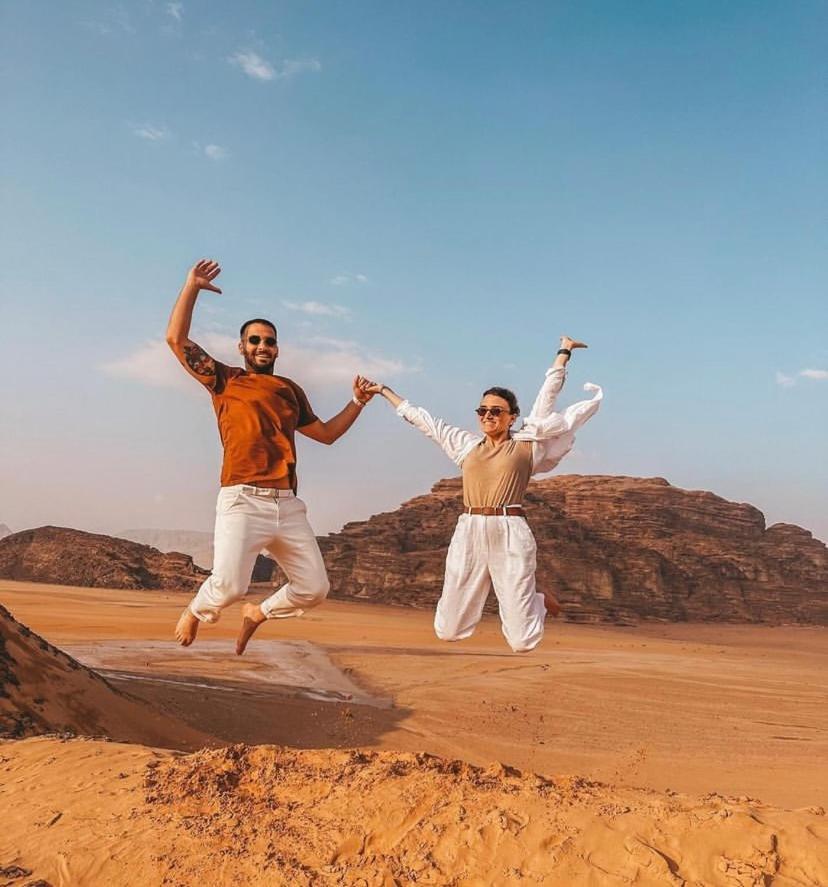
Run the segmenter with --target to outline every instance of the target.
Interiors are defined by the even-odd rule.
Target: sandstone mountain
[[[128,529],[117,532],[117,537],[150,546],[162,552],[175,552],[190,555],[197,566],[210,570],[213,564],[213,533],[190,530],[147,529]]]
[[[0,605],[0,736],[11,737],[57,732],[104,736],[115,739],[146,744],[192,748],[200,746],[206,740],[203,735],[174,718],[115,688],[104,678],[52,645],[15,619],[8,610]]]
[[[558,595],[565,609],[565,619],[576,621],[630,623],[642,620],[828,624],[828,548],[806,530],[786,523],[766,527],[762,513],[752,505],[732,503],[711,493],[680,489],[659,478],[565,475],[531,483],[525,499],[527,517],[538,542],[538,583]],[[428,493],[403,504],[398,510],[346,525],[341,532],[319,539],[332,581],[332,596],[431,608],[440,595],[446,549],[462,506],[461,479],[442,480]],[[493,594],[487,605],[490,612],[497,609]]]
[[[126,540],[59,527],[42,527],[13,534],[0,541],[0,578],[90,587],[133,589],[164,589],[193,591],[207,575],[207,571],[195,566],[191,557],[180,553],[162,553],[153,548]]]
[[[631,623],[641,620],[828,624],[828,548],[807,531],[791,524],[766,525],[762,512],[750,505],[730,502],[709,492],[682,490],[659,478],[563,475],[530,484],[524,505],[538,543],[538,583],[558,595],[569,621]],[[463,503],[459,478],[440,481],[429,494],[408,501],[395,511],[345,525],[342,531],[319,539],[332,583],[332,597],[431,608],[440,594],[446,550]],[[0,578],[108,588],[160,588],[193,592],[206,574],[186,554],[167,553],[130,541],[61,528],[45,527],[13,534],[0,541]],[[253,582],[278,584],[285,579],[267,558],[258,558]],[[490,612],[497,609],[493,595],[487,605]]]

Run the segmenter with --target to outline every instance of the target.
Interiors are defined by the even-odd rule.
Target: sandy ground
[[[828,803],[828,631],[820,628],[674,625],[616,628],[550,623],[542,647],[528,655],[511,654],[503,642],[496,619],[486,619],[472,640],[450,645],[433,638],[429,612],[333,601],[299,619],[269,622],[257,633],[243,658],[232,654],[240,610],[231,608],[218,626],[204,628],[194,646],[184,650],[169,639],[183,600],[179,595],[76,589],[0,581],[0,600],[24,623],[77,658],[115,678],[119,670],[145,679],[128,681],[130,692],[168,701],[197,727],[224,740],[318,746],[355,742],[372,748],[429,752],[485,765],[495,760],[544,773],[575,773],[610,782],[701,794],[712,791],[757,797],[769,803],[790,806]],[[343,699],[350,694],[357,698],[333,707],[350,728],[315,742],[277,713],[290,701],[298,712],[309,697]],[[215,730],[212,700],[230,712],[220,731]],[[315,705],[310,708],[324,718],[331,705]],[[257,717],[244,717],[252,698]]]
[[[699,798],[609,787],[583,778],[543,778],[495,765],[485,769],[422,754],[352,751],[295,751],[269,746],[235,746],[178,757],[139,746],[78,740],[63,742],[38,737],[0,745],[1,798],[7,804],[0,833],[0,872],[21,872],[12,885],[40,879],[55,887],[237,885],[389,887],[408,884],[462,887],[533,884],[604,887],[671,885],[678,887],[825,885],[827,876],[828,820],[815,810],[788,811],[717,795]]]
[[[35,738],[0,745],[0,808],[4,808],[0,868],[17,865],[54,884],[191,884],[223,865],[220,884],[514,884],[828,884],[828,715],[828,633],[825,629],[684,625],[614,628],[550,623],[542,648],[527,656],[509,653],[495,620],[485,620],[473,640],[449,645],[432,638],[429,613],[333,601],[301,618],[267,623],[241,658],[232,653],[240,611],[234,609],[185,651],[169,640],[184,597],[161,593],[74,589],[2,581],[0,599],[16,618],[120,687],[181,718],[216,745],[240,742],[294,747],[202,751],[188,756],[114,743]],[[492,767],[493,761],[518,768],[524,776]],[[327,751],[358,746],[378,754]]]

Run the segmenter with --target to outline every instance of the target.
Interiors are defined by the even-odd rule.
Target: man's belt
[[[524,517],[525,513],[522,505],[506,505],[498,507],[468,507],[465,512],[472,515],[497,516],[515,516]]]
[[[290,498],[295,496],[293,490],[288,489],[264,487],[259,487],[247,484],[239,485],[241,491],[249,495],[269,497],[272,498]]]

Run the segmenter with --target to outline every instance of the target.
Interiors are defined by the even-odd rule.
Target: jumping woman
[[[552,470],[573,446],[575,433],[599,408],[603,392],[598,386],[588,383],[584,389],[594,393],[591,399],[573,404],[562,412],[554,412],[555,402],[565,380],[566,366],[574,349],[588,346],[565,336],[528,417],[518,432],[511,430],[520,413],[516,397],[510,390],[495,386],[484,392],[477,409],[479,433],[468,432],[431,416],[424,408],[414,406],[385,385],[363,380],[365,394],[381,394],[396,410],[397,414],[437,443],[462,470],[464,505],[447,553],[444,585],[435,615],[435,632],[440,639],[452,641],[471,637],[482,615],[483,607],[492,585],[498,600],[503,634],[514,653],[533,650],[543,638],[545,612],[557,615],[559,608],[554,596],[536,593],[536,542],[524,516],[522,504],[530,476]]]

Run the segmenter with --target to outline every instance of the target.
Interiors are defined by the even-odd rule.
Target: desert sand
[[[432,638],[430,612],[333,601],[301,618],[267,623],[241,658],[232,653],[240,610],[233,608],[186,651],[170,641],[173,624],[186,599],[173,593],[108,591],[0,582],[0,600],[18,620],[156,712],[152,744],[122,726],[127,743],[43,735],[0,743],[0,884],[44,880],[53,885],[330,884],[549,884],[828,885],[828,632],[821,628],[653,624],[627,628],[548,623],[545,643],[531,655],[512,655],[501,638],[497,619],[486,618],[474,638],[451,646]]]

